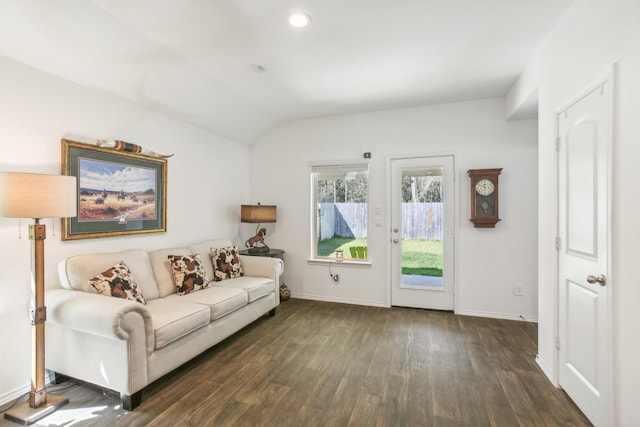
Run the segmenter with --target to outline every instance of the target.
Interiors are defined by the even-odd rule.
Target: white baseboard
[[[294,298],[313,300],[349,304],[369,306],[380,307],[389,307],[384,303],[376,301],[359,300],[353,299],[328,297],[310,294],[306,294],[292,293],[291,297]]]
[[[7,392],[0,396],[0,408],[16,400],[25,395],[31,391],[31,384],[27,384],[11,391]],[[46,370],[45,377],[45,384],[48,385],[52,383],[54,379],[54,373]]]
[[[461,315],[492,318],[510,320],[523,321],[536,323],[538,322],[538,318],[534,316],[527,316],[510,314],[502,313],[489,312],[468,310],[463,310],[459,311],[455,311],[455,314]]]
[[[8,404],[14,401],[30,391],[30,385],[25,385],[27,386],[22,386],[14,390],[9,391],[6,393],[0,396],[0,407],[3,407]]]
[[[292,293],[291,297],[295,298],[322,301],[369,306],[380,307],[388,308],[389,307],[386,303],[377,301],[362,300],[358,299],[339,298],[310,294]],[[510,320],[523,321],[537,323],[539,318],[532,316],[526,316],[501,313],[488,312],[480,311],[464,310],[462,311],[456,311],[454,314],[461,315],[492,318]]]
[[[557,387],[558,386],[555,381],[554,378],[553,372],[543,360],[536,353],[536,356],[535,361],[552,384]]]

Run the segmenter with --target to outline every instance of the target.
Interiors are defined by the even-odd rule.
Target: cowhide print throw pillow
[[[243,271],[238,254],[238,248],[234,246],[223,248],[211,248],[211,254],[214,271],[214,281],[220,281],[243,276]]]
[[[126,264],[122,261],[112,267],[89,280],[90,284],[99,294],[109,296],[140,302],[138,303],[147,304],[135,281],[134,277]]]
[[[198,254],[188,256],[182,255],[169,255],[168,258],[170,262],[178,294],[184,295],[207,287],[209,281],[207,277]]]

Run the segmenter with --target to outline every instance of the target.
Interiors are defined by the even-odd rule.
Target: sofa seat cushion
[[[271,278],[255,277],[244,276],[217,282],[210,282],[210,286],[221,287],[227,287],[241,289],[247,292],[248,296],[248,302],[250,303],[273,292],[274,290],[273,280]]]
[[[159,298],[148,302],[146,307],[151,315],[153,321],[154,335],[155,341],[154,348],[159,349],[200,327],[205,326],[210,323],[210,311],[208,307],[202,305],[184,301],[184,299],[175,294],[164,298]]]
[[[196,292],[191,293],[178,297],[188,302],[201,304],[207,306],[210,310],[210,317],[211,321],[215,320],[240,308],[248,304],[248,297],[247,292],[241,289],[226,287],[217,287],[211,286]]]

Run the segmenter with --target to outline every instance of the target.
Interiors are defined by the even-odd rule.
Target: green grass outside
[[[318,243],[318,254],[319,256],[335,258],[335,251],[338,249],[342,249],[344,253],[344,258],[350,258],[350,252],[349,247],[366,246],[368,245],[366,238],[345,238],[336,237],[323,240]]]
[[[411,240],[403,240],[402,245],[403,256],[402,267],[402,273],[406,274],[442,277],[442,241],[437,240],[415,239]],[[349,259],[350,255],[349,247],[356,246],[367,246],[367,238],[331,238],[320,241],[318,245],[318,256],[334,258],[336,250],[340,248],[344,251],[344,257]]]
[[[443,248],[442,241],[438,240],[414,239],[402,241],[402,274],[442,277],[443,259],[442,261]]]

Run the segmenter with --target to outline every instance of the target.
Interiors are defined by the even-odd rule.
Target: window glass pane
[[[312,258],[336,259],[336,250],[343,249],[344,260],[368,260],[368,246],[367,242],[368,224],[368,164],[353,164],[351,165],[336,165],[316,166],[312,167],[312,176],[314,203],[314,210],[313,215],[314,221],[312,233],[314,244]]]

